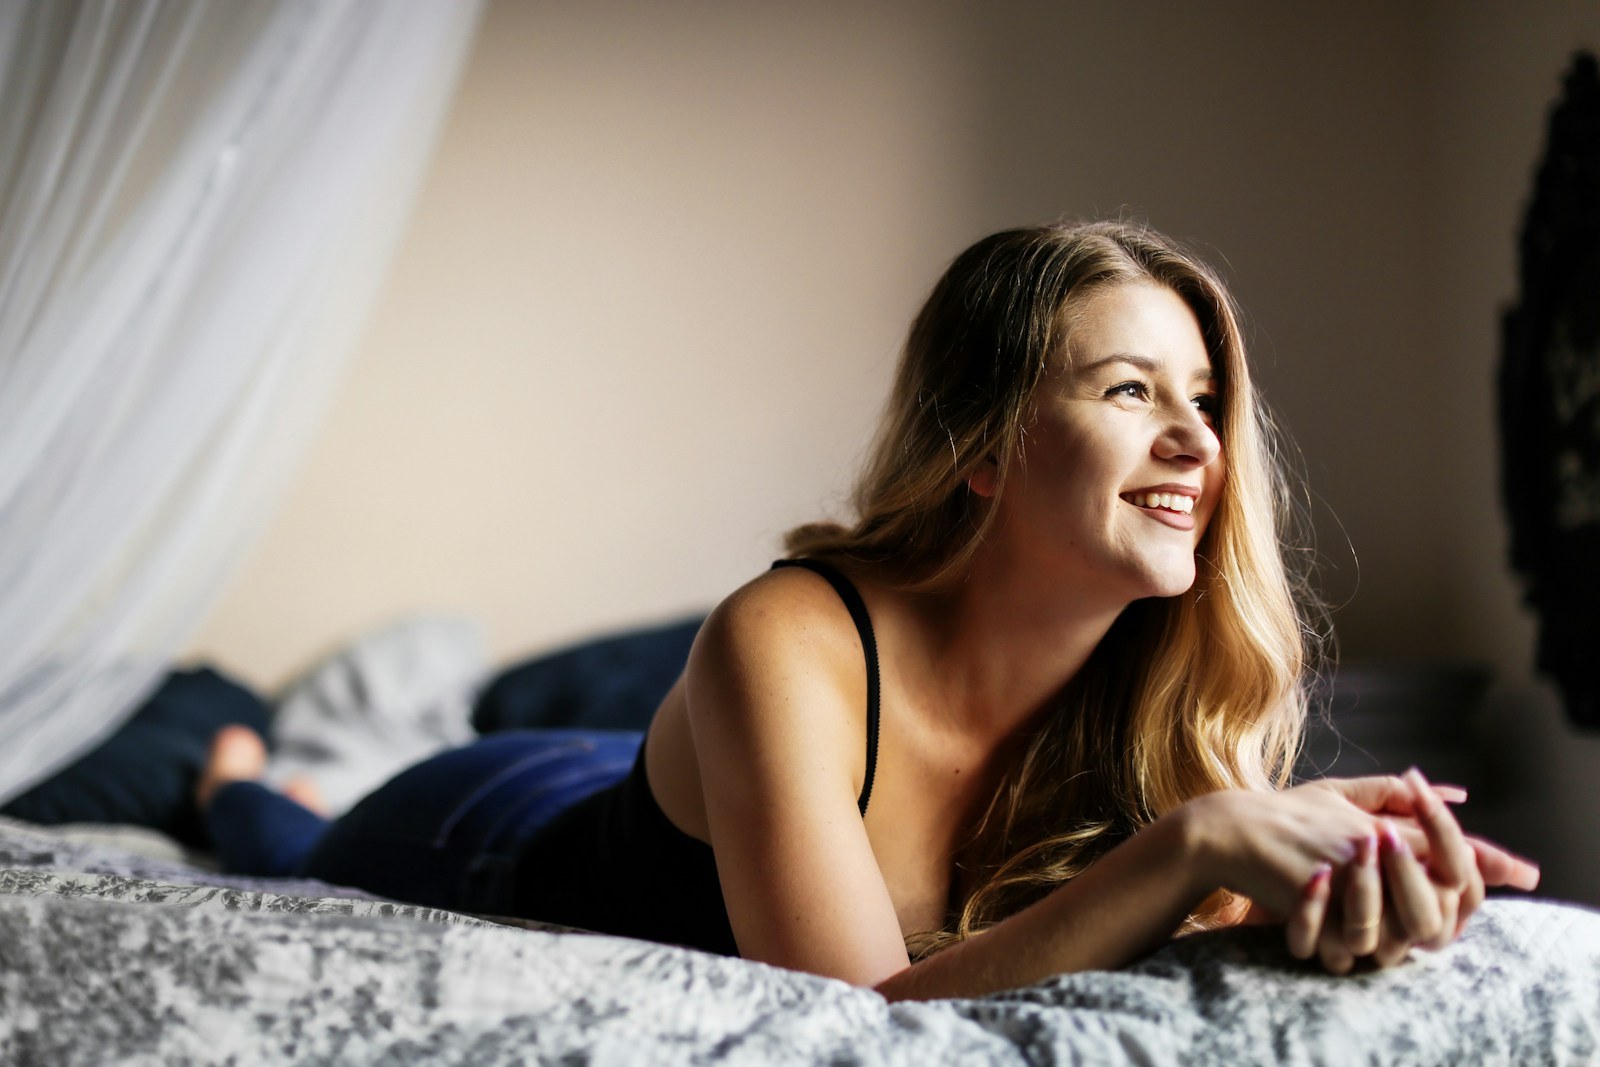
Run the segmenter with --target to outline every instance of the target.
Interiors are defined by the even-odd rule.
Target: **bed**
[[[1387,972],[1334,979],[1286,956],[1273,929],[1236,930],[1184,939],[1124,970],[1062,976],[1024,989],[977,999],[892,1005],[868,990],[767,966],[644,942],[522,925],[397,904],[313,882],[251,880],[222,875],[177,857],[8,819],[0,821],[0,1062],[11,1063],[783,1063],[1167,1063],[1574,1064],[1600,1061],[1600,914],[1569,906],[1518,900],[1490,900],[1453,947]]]
[[[190,804],[195,765],[218,724],[243,721],[272,732],[302,772],[313,749],[333,758],[329,792],[358,791],[396,768],[355,765],[386,749],[390,761],[412,758],[402,747],[448,744],[456,732],[543,726],[638,727],[679,670],[698,619],[589,642],[494,673],[464,623],[422,618],[373,633],[319,666],[270,709],[260,697],[212,670],[174,673],[121,732],[80,762],[9,806],[0,821],[0,1064],[203,1063],[497,1063],[1186,1064],[1600,1063],[1600,914],[1567,905],[1492,899],[1450,949],[1391,971],[1335,979],[1287,956],[1276,929],[1236,930],[1184,939],[1121,971],[1077,974],[982,999],[896,1005],[843,983],[684,949],[397,904],[324,883],[228,877],[209,866]],[[42,826],[76,819],[142,825]]]

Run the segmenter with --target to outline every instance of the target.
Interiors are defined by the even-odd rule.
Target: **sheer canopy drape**
[[[0,802],[13,796],[98,743],[137,705],[205,614],[265,521],[319,422],[401,228],[477,19],[478,3],[452,0],[279,0],[257,3],[43,0],[0,4]]]

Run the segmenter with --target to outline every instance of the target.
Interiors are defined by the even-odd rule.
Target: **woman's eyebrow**
[[[1125,363],[1150,374],[1157,374],[1165,367],[1160,360],[1144,355],[1128,353],[1113,353],[1083,366],[1080,372],[1089,373],[1115,363]],[[1215,375],[1210,367],[1203,367],[1196,370],[1191,376],[1191,380],[1196,383],[1211,382]]]

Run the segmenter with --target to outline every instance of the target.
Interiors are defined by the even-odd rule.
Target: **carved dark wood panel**
[[[1580,52],[1566,76],[1563,93],[1550,116],[1547,145],[1520,235],[1520,296],[1503,317],[1499,409],[1503,453],[1502,487],[1511,522],[1511,563],[1525,579],[1526,599],[1539,616],[1538,667],[1559,684],[1569,716],[1580,725],[1600,729],[1600,80],[1594,55]]]

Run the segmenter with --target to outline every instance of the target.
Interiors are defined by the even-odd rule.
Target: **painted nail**
[[[1386,851],[1392,854],[1399,855],[1405,854],[1410,851],[1406,843],[1390,820],[1384,818],[1381,822],[1382,843]]]
[[[1331,877],[1331,865],[1325,862],[1318,865],[1308,881],[1304,890],[1304,895],[1309,898],[1321,892],[1328,883]]]
[[[1436,813],[1442,803],[1418,768],[1413,766],[1404,773],[1403,777],[1411,789],[1414,801],[1422,814],[1431,816]]]
[[[1376,867],[1378,855],[1378,840],[1376,834],[1370,832],[1358,843],[1358,854],[1360,865],[1367,868]]]

